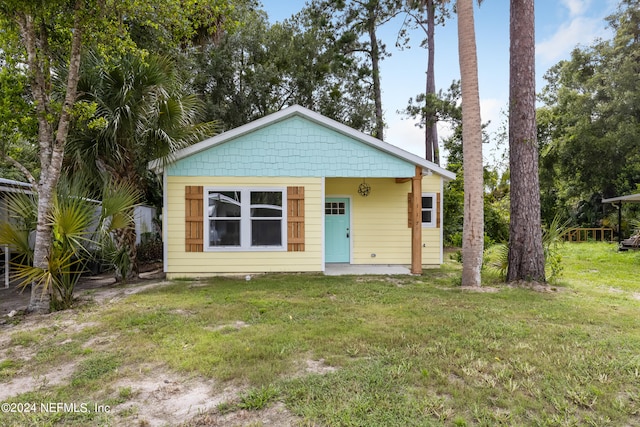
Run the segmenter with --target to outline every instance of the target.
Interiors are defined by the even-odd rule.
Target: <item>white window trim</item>
[[[287,230],[288,226],[287,217],[287,191],[286,187],[259,187],[231,186],[209,186],[204,188],[203,218],[204,222],[204,251],[211,252],[274,252],[287,250]],[[210,246],[209,242],[210,230],[210,219],[208,214],[209,200],[209,192],[224,192],[226,191],[235,191],[241,193],[241,210],[240,223],[241,237],[240,246]],[[278,246],[251,246],[251,216],[250,193],[259,191],[266,192],[282,192],[282,216],[281,239],[282,245]]]
[[[432,213],[431,218],[431,222],[422,222],[422,228],[436,228],[437,212],[437,198],[436,200],[437,194],[435,193],[422,193],[422,198],[426,197],[432,197],[432,206],[431,211]],[[422,212],[427,209],[422,209],[422,199],[421,200],[421,219],[422,217]]]

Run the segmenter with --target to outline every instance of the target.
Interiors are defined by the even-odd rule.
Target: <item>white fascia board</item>
[[[601,203],[627,202],[640,203],[640,194],[631,194],[633,195],[622,196],[611,198],[606,199],[602,199]]]

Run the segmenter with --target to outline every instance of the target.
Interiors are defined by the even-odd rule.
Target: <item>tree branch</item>
[[[9,162],[15,167],[22,172],[25,177],[26,177],[30,184],[34,186],[34,187],[38,185],[36,180],[28,169],[18,161],[12,157],[5,153],[3,153],[3,158]]]
[[[38,140],[40,148],[41,170],[44,178],[48,174],[46,167],[49,163],[51,155],[52,132],[50,124],[48,120],[49,100],[46,91],[46,82],[45,73],[49,74],[48,62],[44,61],[42,67],[39,64],[36,29],[31,15],[25,13],[23,14],[17,14],[16,18],[27,54],[27,65],[30,72],[30,76],[32,83],[32,92],[34,99],[36,108],[38,125]],[[45,51],[42,56],[48,56]],[[43,47],[48,46],[45,43]]]

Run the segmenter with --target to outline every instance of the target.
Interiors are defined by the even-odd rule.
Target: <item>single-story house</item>
[[[402,265],[410,265],[412,273],[421,273],[423,266],[439,266],[443,261],[442,202],[443,182],[456,178],[454,174],[431,162],[302,107],[295,105],[176,152],[168,164],[156,159],[148,166],[163,177],[163,214],[164,268],[168,278],[273,272],[324,272],[328,263]]]

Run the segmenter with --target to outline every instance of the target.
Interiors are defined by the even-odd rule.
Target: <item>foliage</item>
[[[403,2],[399,0],[316,0],[315,4],[318,9],[327,9],[333,19],[333,27],[338,33],[337,44],[345,52],[356,52],[363,57],[366,63],[370,65],[370,76],[372,88],[372,96],[375,107],[375,124],[372,135],[384,141],[384,126],[382,100],[381,77],[380,61],[391,54],[386,51],[386,46],[379,37],[378,32],[379,27],[397,15],[403,7]]]
[[[87,184],[102,187],[105,175],[121,182],[128,182],[145,195],[146,201],[161,204],[161,193],[159,180],[148,170],[148,164],[151,160],[159,158],[166,163],[170,162],[173,154],[178,150],[215,134],[218,126],[216,122],[203,122],[203,103],[194,95],[184,93],[184,88],[177,79],[175,65],[167,58],[149,54],[145,59],[130,54],[122,56],[117,67],[92,53],[85,58],[78,87],[82,94],[77,104],[87,106],[88,114],[77,119],[69,138],[67,154],[67,169],[72,172],[81,172],[95,179]],[[137,257],[135,245],[135,229],[130,227],[115,234],[112,263],[118,266],[116,273],[117,279],[125,279],[134,275],[137,270]],[[90,170],[97,170],[102,173],[90,175]]]
[[[24,180],[23,175],[13,167],[12,163],[3,158],[5,153],[25,165],[37,176],[38,168],[36,150],[36,143],[37,124],[33,115],[33,104],[29,102],[28,89],[28,81],[26,75],[17,68],[13,61],[3,60],[0,52],[0,100],[0,155],[0,174],[4,179]]]
[[[169,1],[107,0],[26,2],[19,0],[8,0],[0,3],[0,48],[4,60],[14,64],[12,71],[26,76],[28,80],[30,113],[37,124],[37,150],[40,167],[36,190],[38,194],[38,226],[36,230],[32,264],[43,271],[49,268],[47,264],[52,252],[52,232],[48,219],[53,207],[54,193],[60,177],[70,125],[76,115],[86,113],[85,105],[76,107],[80,66],[83,52],[93,47],[104,58],[132,53],[144,58],[146,51],[137,47],[132,36],[132,24],[136,23],[146,29],[158,30],[156,39],[160,45],[170,47],[190,45],[196,33],[210,34],[222,28],[222,17],[232,4],[226,0],[207,0],[203,1],[181,0]],[[29,310],[46,312],[48,304],[45,298],[37,298],[37,283],[33,283]],[[9,160],[32,184],[36,184],[35,174],[15,158]],[[4,154],[11,152],[5,147]]]
[[[606,19],[614,34],[612,39],[598,41],[590,46],[573,49],[570,59],[561,61],[549,70],[545,76],[547,83],[540,98],[544,105],[538,109],[538,134],[541,152],[541,189],[543,218],[550,222],[556,209],[571,212],[573,225],[597,226],[614,208],[601,204],[601,199],[631,193],[640,181],[640,92],[638,60],[640,56],[640,44],[636,33],[640,19],[640,6],[637,1],[622,0],[616,13]]]
[[[265,13],[255,8],[239,7],[235,11],[242,24],[236,31],[224,34],[217,44],[205,46],[199,51],[191,54],[191,66],[186,70],[193,90],[201,95],[206,104],[207,117],[219,119],[227,130],[237,127],[293,104],[299,104],[361,131],[368,132],[372,131],[373,113],[370,84],[370,73],[355,53],[346,51],[338,41],[335,26],[328,11],[310,3],[297,14],[282,22],[270,24]]]
[[[77,179],[73,181],[62,180],[59,184],[48,220],[52,231],[52,248],[45,268],[33,267],[33,245],[30,238],[37,225],[37,199],[33,194],[19,193],[8,193],[7,209],[10,215],[10,221],[0,223],[0,244],[11,246],[20,257],[13,261],[15,268],[15,278],[19,280],[23,287],[35,282],[43,293],[51,294],[51,310],[62,310],[72,306],[74,289],[87,264],[96,257],[100,249],[105,249],[107,255],[112,231],[128,226],[134,219],[126,214],[137,202],[139,196],[135,188],[128,184],[112,184],[105,188],[102,194],[103,199],[102,203],[91,199],[84,182]]]
[[[444,240],[446,245],[461,246],[461,240],[463,220],[464,190],[464,182],[462,148],[462,129],[460,101],[460,86],[459,81],[454,81],[446,92],[440,91],[433,103],[436,109],[438,121],[448,122],[453,128],[453,134],[442,142],[448,154],[447,163],[447,169],[456,173],[456,180],[446,183],[443,201],[444,220],[443,229]],[[503,242],[508,240],[509,206],[509,196],[508,171],[501,174],[498,169],[485,166],[483,170],[484,190],[484,214],[486,239],[491,242]],[[412,99],[404,113],[414,118],[424,114],[424,107],[414,103]],[[483,125],[483,142],[488,142],[489,137],[484,130],[489,123]]]
[[[570,222],[568,219],[563,220],[561,214],[557,212],[552,222],[543,228],[542,241],[544,251],[545,263],[549,272],[548,278],[550,281],[556,279],[561,276],[563,269],[561,253],[559,249],[560,245],[564,243],[563,237],[562,237]]]
[[[509,209],[508,174],[502,174],[498,180],[498,172],[485,167],[484,182],[485,193],[484,198],[485,242],[485,247],[488,247],[487,243],[504,242],[508,241]],[[446,245],[455,246],[461,246],[463,199],[464,199],[462,165],[449,163],[447,168],[457,174],[456,179],[446,184],[443,201],[444,220],[443,229],[444,240]]]
[[[422,117],[425,129],[425,159],[440,165],[439,145],[437,127],[437,118],[435,110],[431,102],[436,94],[435,79],[435,27],[439,24],[444,24],[445,19],[449,17],[448,1],[421,0],[419,1],[407,1],[406,16],[398,36],[396,47],[408,42],[408,29],[421,27],[425,34],[425,38],[420,45],[427,49],[427,58],[426,81],[424,96],[424,107]]]
[[[137,248],[138,258],[141,261],[158,261],[163,259],[163,241],[159,238],[155,239],[145,239],[143,235],[143,238]]]
[[[556,214],[552,222],[542,229],[542,241],[544,253],[545,265],[548,272],[547,277],[549,281],[557,281],[562,275],[564,268],[562,260],[562,255],[561,246],[564,242],[562,236],[568,227],[570,220],[562,220],[561,214]],[[488,253],[491,260],[487,263],[491,269],[497,272],[502,280],[505,280],[509,265],[508,256],[508,252],[509,248],[508,243],[502,243],[488,249]]]
[[[103,186],[104,172],[118,180],[126,180],[136,185],[139,191],[143,192],[148,200],[154,200],[159,190],[157,181],[148,171],[148,162],[159,157],[169,163],[172,153],[216,133],[218,126],[216,122],[203,122],[203,105],[195,95],[184,93],[184,88],[178,80],[176,67],[168,58],[150,54],[143,59],[131,54],[120,57],[116,66],[92,52],[84,57],[78,89],[82,93],[77,104],[93,106],[88,114],[77,119],[69,138],[67,157],[67,170],[83,172],[86,176],[88,171],[97,170],[103,174],[92,174],[99,189]]]

